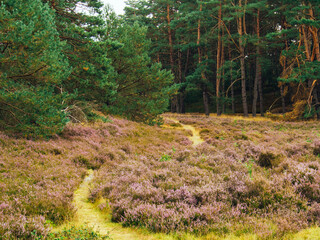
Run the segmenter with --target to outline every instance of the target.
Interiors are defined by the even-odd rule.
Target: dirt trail
[[[109,235],[114,240],[152,240],[154,239],[169,240],[178,239],[172,236],[160,233],[156,234],[151,233],[144,230],[132,228],[125,228],[120,224],[111,222],[111,215],[107,213],[100,211],[98,207],[98,203],[94,204],[88,201],[90,193],[89,187],[94,177],[94,170],[89,170],[87,175],[82,183],[75,192],[74,195],[73,203],[76,209],[76,213],[73,220],[53,229],[53,232],[59,231],[74,226],[78,227],[87,225],[91,227],[96,231],[103,235]],[[204,142],[200,135],[199,130],[190,125],[180,123],[177,119],[166,117],[166,119],[180,125],[179,127],[174,127],[166,124],[164,127],[174,129],[184,129],[192,132],[192,136],[189,137],[193,144],[195,146]],[[302,231],[293,236],[294,235],[289,235],[289,237],[284,239],[314,239],[313,236],[319,236],[319,228],[311,228]],[[205,239],[218,239],[233,240],[256,239],[256,235],[252,234],[244,235],[239,237],[232,235],[219,238],[213,234],[211,238],[209,234]],[[196,240],[198,238],[194,236],[185,237],[184,239]]]
[[[192,141],[193,145],[194,146],[195,146],[205,141],[201,138],[199,130],[190,125],[183,124],[177,120],[178,119],[166,117],[167,120],[173,121],[173,122],[181,125],[183,127],[177,127],[165,126],[167,127],[177,129],[183,129],[188,130],[192,132],[192,136],[189,136],[189,139]]]
[[[131,228],[125,228],[120,224],[111,222],[111,215],[100,211],[97,205],[90,202],[88,199],[90,192],[89,188],[94,176],[94,171],[89,169],[88,174],[82,183],[79,187],[74,194],[73,204],[76,208],[76,212],[75,216],[73,220],[53,229],[53,231],[59,231],[65,228],[69,228],[73,226],[82,226],[86,225],[93,228],[96,231],[103,235],[108,235],[114,240],[138,240],[169,239],[173,239],[169,235],[161,234],[152,234],[142,230]],[[203,142],[198,131],[193,126],[180,123],[178,120],[171,118],[167,118],[167,119],[179,124],[183,127],[175,127],[167,126],[168,128],[179,129],[183,129],[188,130],[192,132],[192,136],[189,136],[189,138],[193,143],[193,147]]]
[[[152,236],[143,233],[137,229],[129,228],[125,228],[120,224],[111,222],[111,218],[110,214],[105,213],[99,210],[99,208],[94,204],[88,201],[89,193],[90,195],[89,187],[92,180],[94,176],[94,172],[92,170],[88,170],[88,176],[84,180],[77,190],[75,191],[73,203],[76,209],[76,213],[73,220],[62,225],[57,228],[53,229],[53,231],[57,231],[74,226],[82,226],[86,225],[93,228],[96,231],[103,235],[108,235],[114,240],[129,240],[152,239],[159,239]]]

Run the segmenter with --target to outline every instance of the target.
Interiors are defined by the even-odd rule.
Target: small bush
[[[200,134],[205,134],[210,133],[210,130],[208,129],[202,129],[201,131],[200,129]]]
[[[234,138],[236,140],[248,140],[249,139],[247,135],[243,134],[239,135],[235,135]]]
[[[179,128],[183,126],[179,123],[171,123],[170,125],[171,127],[175,127]]]
[[[94,170],[100,168],[101,165],[106,162],[106,157],[98,156],[94,157],[90,159],[87,158],[81,155],[76,157],[73,160],[74,163],[78,165],[86,167],[88,169],[92,169]]]
[[[72,227],[69,229],[65,229],[61,232],[53,233],[48,234],[48,235],[46,239],[49,240],[65,240],[69,239],[84,240],[99,240],[112,239],[107,235],[101,235],[93,230],[92,228],[87,227],[83,227],[75,228],[77,227]],[[41,236],[37,236],[37,234],[35,233],[33,234],[35,239],[43,239],[43,237]]]
[[[176,160],[180,162],[182,162],[188,158],[189,156],[190,158],[191,152],[187,150],[185,150],[177,152]]]
[[[258,160],[258,164],[262,167],[269,168],[277,167],[280,163],[280,156],[274,155],[276,154],[271,153],[267,152],[269,153],[261,153]]]
[[[314,145],[313,150],[313,154],[316,156],[320,156],[320,141],[319,140],[315,142]]]

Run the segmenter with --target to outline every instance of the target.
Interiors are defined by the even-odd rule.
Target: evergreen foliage
[[[150,49],[150,41],[146,39],[147,27],[140,27],[136,21],[132,26],[124,23],[116,27],[112,37],[120,43],[122,47],[118,49],[109,51],[109,56],[112,60],[112,65],[117,73],[116,77],[117,83],[117,91],[115,99],[111,105],[111,109],[112,113],[124,115],[131,119],[145,122],[149,124],[153,124],[157,122],[157,116],[166,110],[169,103],[169,95],[175,91],[175,86],[171,87],[173,78],[170,72],[161,69],[161,63],[152,63],[148,53]]]
[[[125,116],[132,119],[153,124],[158,115],[167,109],[170,93],[176,89],[172,84],[172,76],[170,72],[163,70],[160,63],[153,63],[149,57],[150,43],[146,35],[146,28],[135,24],[131,26],[124,22],[112,12],[113,19],[106,17],[102,10],[103,4],[97,0],[87,0],[83,1],[73,0],[24,1],[4,0],[0,5],[0,129],[13,133],[17,133],[26,137],[50,137],[62,131],[66,123],[70,120],[78,122],[91,118],[94,110]]]
[[[287,119],[299,119],[305,116],[314,116],[319,106],[319,63],[320,59],[319,34],[319,1],[236,0],[169,1],[153,1],[130,1],[125,14],[126,21],[137,21],[149,27],[147,35],[151,37],[153,49],[152,56],[154,61],[161,62],[166,68],[171,70],[175,77],[175,82],[180,84],[180,90],[176,97],[171,98],[171,111],[183,112],[185,108],[184,103],[189,105],[193,95],[203,96],[204,111],[208,114],[209,106],[216,102],[216,111],[219,116],[223,112],[243,112],[245,116],[251,108],[254,117],[258,111],[263,115],[266,107],[270,110],[284,113],[292,110],[296,106],[303,102],[307,112],[296,111],[297,115],[291,118],[289,113]],[[199,97],[196,102],[200,103]]]
[[[63,79],[69,75],[70,69],[68,62],[62,51],[63,43],[59,41],[59,36],[54,24],[54,13],[47,4],[43,4],[40,0],[14,1],[9,0],[1,2],[0,11],[0,28],[1,50],[0,59],[1,63],[0,68],[0,128],[22,132],[26,136],[50,136],[61,131],[67,121],[66,115],[63,111],[65,99],[69,97],[55,89],[61,85]]]
[[[258,113],[263,115],[266,108],[273,111],[286,113],[285,119],[294,120],[320,116],[319,90],[320,57],[319,34],[319,10],[317,1],[237,0],[166,1],[149,0],[129,1],[124,16],[118,16],[109,9],[104,10],[100,0],[29,0],[23,1],[3,0],[0,5],[0,129],[30,137],[49,137],[60,132],[69,120],[79,122],[89,120],[95,110],[124,116],[131,119],[152,124],[159,122],[157,116],[167,109],[170,100],[171,111],[179,113],[198,108],[199,102],[203,102],[203,111],[208,115],[212,110],[218,113],[243,112],[246,117],[252,108],[253,117]]]

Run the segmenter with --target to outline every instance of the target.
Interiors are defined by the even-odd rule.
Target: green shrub
[[[107,235],[101,235],[93,230],[92,228],[87,227],[83,227],[75,228],[77,227],[72,227],[69,229],[65,229],[62,231],[55,233],[50,233],[46,238],[42,236],[38,236],[36,232],[33,232],[33,238],[38,240],[42,239],[53,240],[69,240],[73,239],[78,240],[99,240],[112,239]]]

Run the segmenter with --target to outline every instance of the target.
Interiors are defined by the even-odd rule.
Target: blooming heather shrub
[[[36,232],[40,233],[45,236],[49,233],[49,229],[45,223],[45,218],[41,216],[34,216],[32,217],[17,213],[17,214],[13,213],[8,215],[0,215],[0,239],[33,239],[32,232]]]
[[[257,162],[259,165],[259,166],[267,168],[277,167],[280,164],[281,160],[281,156],[275,154],[271,152],[266,152],[268,153],[261,153],[259,157]]]
[[[314,143],[313,155],[314,154],[316,156],[320,156],[320,140],[317,139]]]
[[[105,163],[106,161],[106,157],[104,156],[96,156],[89,159],[81,155],[76,157],[71,160],[77,165],[85,167],[88,169],[97,169],[101,167],[101,165]]]
[[[222,117],[218,118],[187,115],[173,115],[184,124],[191,124],[200,130],[202,137],[207,140],[196,147],[181,144],[174,147],[177,151],[171,151],[173,142],[182,137],[169,138],[164,142],[163,134],[168,134],[167,130],[153,131],[153,138],[147,133],[132,134],[128,137],[139,141],[130,143],[131,151],[125,151],[127,158],[103,165],[98,172],[91,190],[91,201],[103,197],[109,199],[109,206],[112,211],[112,219],[127,226],[145,227],[156,232],[184,231],[203,234],[212,231],[224,232],[229,231],[255,231],[261,239],[279,236],[289,231],[296,231],[319,222],[319,210],[320,168],[318,159],[313,153],[316,139],[313,133],[318,127],[318,123],[309,123],[309,127],[302,123],[274,123],[270,121],[258,122],[243,120],[234,120]],[[163,155],[170,156],[170,161],[161,161]],[[138,139],[144,135],[147,139]],[[248,167],[251,163],[250,173]],[[142,151],[141,146],[145,146]]]
[[[183,131],[149,126],[111,117],[112,122],[94,124],[85,126],[69,124],[61,136],[46,142],[42,141],[16,140],[0,134],[0,236],[9,236],[13,239],[32,238],[31,231],[46,237],[48,232],[47,220],[59,223],[72,216],[73,210],[71,203],[73,192],[84,176],[87,168],[97,169],[91,191],[90,200],[94,202],[102,197],[108,199],[108,203],[100,208],[110,208],[112,212],[112,219],[127,226],[145,227],[156,232],[183,231],[202,234],[212,231],[221,232],[257,232],[262,239],[279,236],[289,231],[296,231],[314,224],[319,224],[320,175],[319,157],[313,153],[317,143],[316,132],[319,128],[318,123],[277,123],[269,121],[259,122],[226,118],[217,118],[187,115],[176,115],[181,122],[191,124],[200,130],[205,129],[202,134],[207,140],[198,146],[194,147]],[[269,158],[272,168],[258,163],[262,154],[269,154],[282,157],[277,165],[272,162],[273,157]],[[168,156],[169,161],[161,161],[161,156]],[[236,137],[245,134],[248,138]]]
[[[64,153],[63,145],[59,140],[43,141],[19,140],[7,138],[1,138],[6,140],[6,145],[0,148],[0,187],[1,191],[0,198],[0,236],[4,236],[4,239],[32,239],[31,232],[35,231],[45,236],[49,230],[46,220],[59,223],[71,217],[74,211],[71,204],[73,192],[81,180],[82,173],[84,173],[84,169],[80,168],[76,168]],[[56,149],[61,149],[58,153]]]
[[[313,202],[320,203],[320,175],[319,164],[320,163],[316,162],[312,164],[301,163],[297,164],[295,168],[289,173],[287,174],[287,178],[293,185],[296,192],[299,193],[305,197],[309,202]]]
[[[32,239],[31,231],[35,231],[38,235],[47,236],[50,227],[45,223],[48,221],[58,224],[72,217],[74,210],[72,204],[73,193],[82,180],[86,172],[86,168],[98,168],[103,165],[111,166],[130,158],[134,158],[143,153],[148,157],[154,155],[154,151],[159,152],[158,156],[174,147],[179,151],[179,142],[184,140],[185,136],[181,132],[170,134],[170,130],[158,128],[156,132],[162,132],[154,136],[154,128],[124,120],[112,118],[112,123],[99,123],[85,126],[69,124],[62,135],[48,141],[36,141],[20,139],[13,139],[0,132],[0,239]],[[136,131],[141,132],[141,136],[134,135]],[[157,143],[156,150],[150,147]]]

